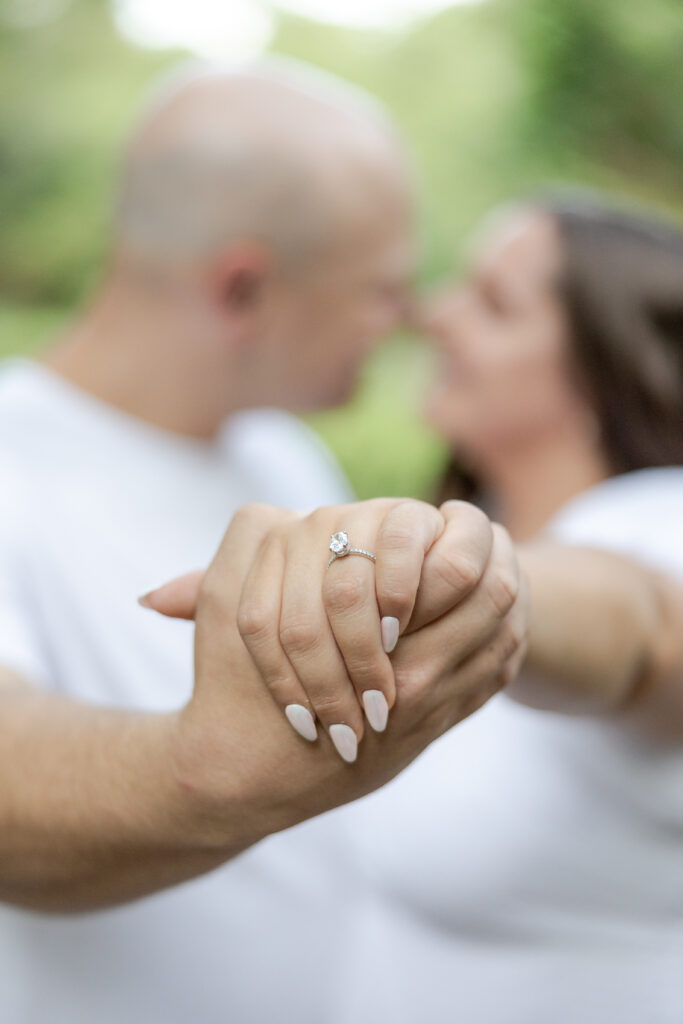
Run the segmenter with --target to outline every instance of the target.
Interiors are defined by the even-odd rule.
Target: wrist
[[[255,714],[253,693],[248,702],[231,701],[230,714],[208,715],[194,698],[177,716],[174,726],[173,753],[173,775],[186,826],[205,850],[224,851],[226,855],[242,850],[266,837],[324,812],[371,788],[361,785],[323,745],[302,743],[266,693]],[[258,733],[253,732],[255,718],[259,726]]]
[[[207,728],[207,717],[192,701],[170,721],[170,770],[181,829],[187,841],[199,849],[209,852],[222,852],[228,857],[256,843],[271,833],[294,823],[287,820],[282,799],[278,801],[272,772],[259,771],[244,739],[236,734],[236,720],[232,718],[229,729],[212,722]],[[270,775],[270,788],[264,784],[264,775]]]

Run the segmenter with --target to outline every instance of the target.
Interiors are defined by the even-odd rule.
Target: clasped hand
[[[356,761],[369,722],[385,747],[403,746],[401,767],[436,737],[477,709],[514,677],[524,657],[528,614],[527,589],[508,533],[472,505],[452,500],[438,510],[417,500],[379,499],[350,505],[322,508],[304,516],[258,504],[243,507],[235,516],[208,571],[180,578],[147,596],[146,604],[167,615],[197,618],[195,699],[206,703],[207,693],[227,684],[246,655],[280,711],[306,740],[330,751],[327,736],[345,762]],[[376,562],[352,554],[328,564],[330,535],[344,530],[353,546],[375,553]]]

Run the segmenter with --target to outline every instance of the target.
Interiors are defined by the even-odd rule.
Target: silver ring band
[[[358,548],[350,548],[342,554],[333,554],[328,561],[327,568],[331,566],[334,561],[349,555],[359,555],[365,557],[373,562],[376,562],[376,556],[364,549]]]
[[[329,546],[332,553],[327,565],[328,569],[334,561],[352,555],[359,555],[376,563],[376,556],[364,548],[352,548],[349,543],[348,536],[344,531],[340,531],[332,535]]]

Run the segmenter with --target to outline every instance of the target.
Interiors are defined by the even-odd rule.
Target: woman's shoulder
[[[572,499],[556,514],[544,532],[553,538],[570,544],[601,547],[637,557],[658,567],[683,575],[683,467],[674,466],[644,469],[613,477],[583,492]]]

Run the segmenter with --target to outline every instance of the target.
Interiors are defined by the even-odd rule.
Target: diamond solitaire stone
[[[348,535],[344,532],[338,532],[332,535],[329,546],[329,550],[335,555],[340,556],[348,553],[349,545]]]

